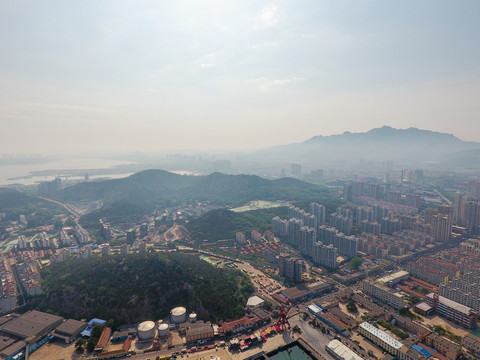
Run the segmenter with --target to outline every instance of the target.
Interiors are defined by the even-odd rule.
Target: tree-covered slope
[[[45,268],[42,272],[44,291],[39,307],[43,310],[50,310],[68,317],[78,318],[87,318],[98,317],[108,319],[114,319],[116,323],[132,323],[147,319],[156,320],[166,317],[172,308],[179,305],[186,306],[188,311],[195,311],[201,318],[215,320],[221,319],[228,320],[242,316],[246,300],[253,290],[253,286],[248,278],[240,272],[232,269],[218,269],[200,259],[196,255],[176,253],[170,253],[161,255],[152,254],[146,255],[132,255],[125,257],[114,256],[106,258],[93,258],[86,260],[75,260],[58,264]]]
[[[52,224],[54,220],[54,216],[60,214],[68,212],[62,207],[47,201],[21,192],[13,189],[0,188],[0,213],[7,213],[3,221],[14,221],[19,220],[19,215],[25,215],[28,223],[29,228],[35,227],[41,225]]]
[[[271,230],[271,219],[276,216],[286,217],[287,213],[286,207],[280,207],[271,209],[250,211],[238,213],[223,209],[216,209],[208,212],[190,222],[186,226],[193,239],[215,241],[225,239],[235,239],[236,232],[243,232],[248,235],[252,230],[256,230],[260,232],[267,230]]]
[[[83,219],[82,223],[86,224],[101,217],[105,217],[114,222],[116,218],[120,219],[129,216],[140,216],[156,207],[167,207],[187,201],[208,201],[221,206],[237,206],[253,200],[296,200],[326,199],[331,197],[328,189],[324,187],[289,178],[270,181],[254,175],[227,175],[219,173],[215,173],[205,176],[183,176],[160,170],[148,170],[133,175],[127,178],[102,182],[82,183],[62,190],[55,195],[57,199],[66,202],[71,202],[89,200],[102,200],[103,207]]]

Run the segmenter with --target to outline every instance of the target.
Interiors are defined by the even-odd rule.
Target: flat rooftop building
[[[55,336],[63,340],[67,343],[71,343],[86,327],[88,325],[84,322],[72,319],[67,320],[57,327],[54,333]]]
[[[387,286],[392,286],[397,283],[409,277],[409,272],[404,270],[403,270],[396,272],[383,277],[378,279],[377,282],[381,283]]]
[[[32,310],[13,320],[0,327],[0,330],[8,334],[17,336],[24,340],[29,337],[33,337],[39,339],[52,331],[64,321],[62,317],[42,312],[36,310]]]
[[[359,325],[359,332],[368,339],[388,352],[393,355],[397,355],[399,350],[404,346],[401,342],[395,339],[389,335],[385,332],[375,327],[371,324],[367,322],[364,322]]]

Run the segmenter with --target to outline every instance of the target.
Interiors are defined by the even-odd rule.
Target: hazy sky
[[[480,1],[360,1],[248,1],[159,1],[100,1],[0,0],[0,154],[23,153],[78,153],[96,151],[155,151],[167,149],[251,149],[306,140],[312,136],[364,131],[384,125],[406,128],[411,126],[452,133],[465,140],[480,140]]]

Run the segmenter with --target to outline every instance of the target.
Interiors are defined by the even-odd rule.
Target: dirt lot
[[[359,321],[363,321],[361,317],[363,315],[364,315],[367,310],[358,306],[357,307],[357,312],[353,313],[349,311],[346,307],[346,304],[339,303],[339,306],[343,313],[349,316],[354,318],[354,319]]]
[[[281,290],[285,290],[285,287],[281,286],[279,282],[271,278],[255,268],[246,262],[242,264],[237,264],[238,269],[247,271],[247,273],[250,277],[259,295],[264,298],[270,298],[274,294]],[[262,290],[260,283],[264,284]]]
[[[352,341],[357,340],[359,341],[359,345],[364,348],[367,352],[371,350],[375,356],[379,359],[383,357],[383,350],[381,349],[377,346],[369,341],[365,339],[360,335],[355,333],[351,335],[351,339]]]
[[[448,329],[454,334],[462,337],[466,336],[470,334],[471,333],[459,325],[438,316],[433,316],[435,317],[424,317],[423,323],[427,325],[432,325],[430,326],[439,325],[443,327],[443,328]]]
[[[47,359],[52,360],[61,360],[76,359],[80,359],[82,355],[75,352],[75,348],[74,343],[70,344],[66,344],[62,342],[58,342],[48,343],[44,345],[32,354],[28,359],[35,360],[43,360]]]

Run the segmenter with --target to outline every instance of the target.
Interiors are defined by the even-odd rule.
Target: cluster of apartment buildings
[[[444,283],[448,281],[448,274],[445,272],[432,267],[425,264],[420,260],[414,262],[408,262],[407,269],[409,273],[416,277],[420,279],[428,282],[437,286]]]
[[[280,254],[278,261],[279,269],[279,275],[287,278],[297,283],[302,282],[302,276],[304,264],[303,260],[296,258],[290,256],[285,254]]]
[[[18,262],[15,266],[17,271],[18,278],[25,293],[30,297],[37,296],[42,293],[41,281],[41,277],[39,272],[35,255],[34,251],[24,251],[18,254],[19,257],[22,262]]]
[[[0,313],[5,313],[13,310],[17,305],[17,283],[9,260],[6,255],[0,255]]]

